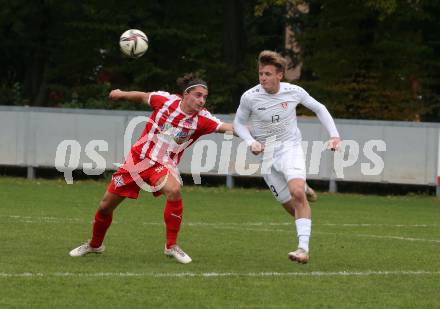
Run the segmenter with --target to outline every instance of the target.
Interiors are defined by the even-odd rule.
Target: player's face
[[[259,82],[266,92],[271,93],[277,93],[279,89],[280,83],[283,77],[283,73],[278,71],[276,67],[273,65],[260,65],[259,68]]]
[[[206,103],[207,98],[208,94],[208,90],[205,88],[201,86],[197,86],[197,87],[190,89],[188,93],[184,93],[182,104],[183,103],[185,109],[184,111],[190,114],[198,112],[203,108]]]

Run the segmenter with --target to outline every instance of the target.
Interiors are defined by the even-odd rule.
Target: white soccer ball
[[[124,32],[121,36],[119,42],[120,48],[123,53],[128,56],[132,58],[138,58],[142,56],[146,52],[148,48],[148,39],[145,33],[139,30],[135,29],[131,29]]]

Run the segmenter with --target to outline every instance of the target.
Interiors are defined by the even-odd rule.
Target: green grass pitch
[[[288,261],[287,253],[296,247],[296,234],[293,221],[275,201],[268,190],[184,187],[184,219],[179,239],[180,246],[193,258],[193,264],[183,265],[164,256],[163,198],[154,198],[145,191],[138,200],[126,200],[116,212],[105,242],[107,249],[104,253],[75,258],[68,257],[69,250],[90,238],[92,216],[106,187],[106,182],[84,181],[69,185],[60,180],[40,180],[30,181],[18,178],[0,178],[0,307],[64,308],[131,307],[154,308],[405,308],[440,308],[440,203],[437,198],[426,196],[384,197],[347,194],[320,194],[318,202],[312,205],[313,219],[310,263],[304,266]]]

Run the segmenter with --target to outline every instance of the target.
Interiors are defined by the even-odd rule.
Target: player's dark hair
[[[287,62],[286,59],[276,52],[268,50],[263,50],[260,54],[258,58],[258,65],[263,65],[261,66],[269,65],[273,65],[277,68],[278,72],[282,72],[284,75],[287,66]]]
[[[199,85],[203,86],[207,89],[208,87],[206,82],[202,79],[197,76],[197,74],[193,73],[188,73],[183,76],[178,78],[177,80],[177,84],[182,94],[186,91],[190,91],[192,86]]]

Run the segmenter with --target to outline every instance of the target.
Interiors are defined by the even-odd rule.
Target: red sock
[[[93,223],[93,234],[92,239],[89,243],[91,247],[96,248],[100,247],[102,244],[107,230],[111,224],[112,220],[112,214],[104,214],[98,210],[96,213],[94,222]]]
[[[180,225],[182,220],[183,209],[183,205],[182,200],[175,201],[171,201],[167,200],[164,211],[164,219],[166,226],[166,245],[169,249],[171,246],[176,244],[178,234],[180,229]]]

